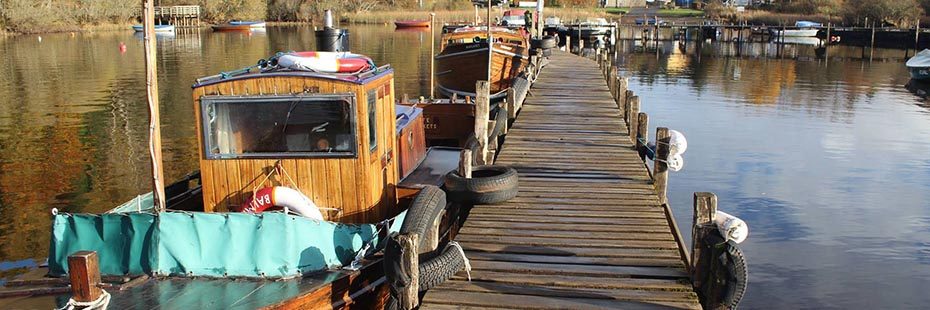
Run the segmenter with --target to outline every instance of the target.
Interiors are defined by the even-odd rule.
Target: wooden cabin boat
[[[459,164],[461,148],[426,147],[422,109],[395,105],[393,71],[390,66],[377,66],[365,56],[332,52],[352,59],[339,59],[322,52],[284,53],[259,61],[258,72],[253,66],[200,79],[193,86],[194,117],[198,136],[200,170],[165,188],[168,211],[155,210],[150,192],[102,214],[72,214],[54,211],[47,271],[50,278],[17,280],[16,288],[0,290],[0,296],[66,293],[72,257],[89,257],[94,250],[113,310],[141,306],[174,309],[284,308],[382,308],[387,301],[388,285],[397,270],[388,268],[400,251],[380,251],[392,245],[389,233],[419,233],[423,238],[417,249],[424,254],[419,266],[435,271],[419,278],[437,284],[460,269],[464,260],[455,247],[439,246],[440,240],[451,241],[458,227],[460,203],[447,203],[442,187]],[[330,66],[327,58],[335,63],[364,61],[364,69]],[[53,285],[42,289],[18,289],[32,285]]]
[[[476,81],[488,79],[488,62],[491,61],[491,83],[490,87],[491,99],[501,99],[506,95],[506,91],[512,86],[513,79],[523,74],[529,62],[529,47],[527,39],[524,34],[510,29],[498,27],[492,27],[493,49],[493,55],[489,56],[487,37],[487,27],[463,27],[451,31],[442,35],[441,52],[435,56],[436,66],[436,80],[440,91],[449,97],[454,94],[462,97],[469,96],[474,97]]]
[[[396,28],[415,28],[430,27],[430,21],[428,20],[399,20],[394,22]]]

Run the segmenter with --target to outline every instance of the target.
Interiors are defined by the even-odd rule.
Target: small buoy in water
[[[70,32],[70,36],[73,37],[75,37],[75,32]]]
[[[37,40],[38,38],[38,42],[42,42],[42,37],[40,36],[38,36]]]
[[[119,50],[121,54],[126,52],[127,48],[127,46],[123,43],[125,42],[120,42],[119,45]]]

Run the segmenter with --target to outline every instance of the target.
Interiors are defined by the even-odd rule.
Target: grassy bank
[[[391,23],[397,20],[425,20],[429,19],[430,11],[379,11],[375,12],[369,12],[351,13],[342,15],[342,20],[349,23],[378,24]],[[545,16],[559,16],[565,23],[576,19],[585,19],[591,17],[603,17],[605,18],[616,17],[611,14],[603,11],[588,9],[550,8],[545,8]],[[475,13],[474,9],[464,10],[436,11],[436,21],[440,23],[473,22],[475,17]],[[500,17],[500,11],[496,9],[492,11],[492,17]],[[483,10],[480,10],[479,15],[483,20],[487,13]]]

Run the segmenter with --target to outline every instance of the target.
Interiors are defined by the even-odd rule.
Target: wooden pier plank
[[[514,167],[520,175],[520,194],[504,204],[474,206],[457,238],[471,261],[471,283],[462,271],[453,279],[425,293],[422,309],[506,308],[511,309],[609,309],[701,308],[687,274],[676,242],[649,173],[631,142],[629,130],[595,62],[562,52],[555,52],[548,66],[541,74],[500,149],[496,164]]]

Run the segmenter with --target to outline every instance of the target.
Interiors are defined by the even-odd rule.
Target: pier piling
[[[104,293],[100,287],[101,281],[98,254],[94,251],[80,251],[68,256],[67,260],[69,269],[68,273],[71,285],[72,300],[79,302],[92,302],[97,300]]]

